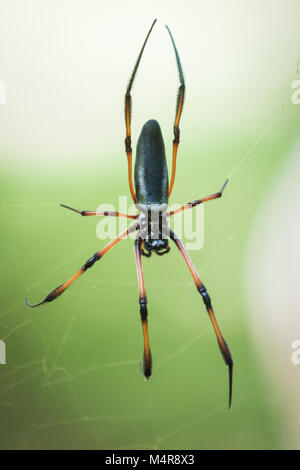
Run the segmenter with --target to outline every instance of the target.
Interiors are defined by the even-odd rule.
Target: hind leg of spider
[[[173,129],[174,135],[173,144],[172,167],[171,178],[168,190],[169,197],[172,191],[175,179],[176,167],[177,153],[180,140],[180,130],[179,125],[184,102],[185,88],[185,82],[182,67],[180,60],[179,54],[172,35],[170,29],[166,26],[171,39],[176,59],[178,72],[179,76],[180,85],[178,90],[178,94],[176,108],[175,119]]]
[[[228,183],[229,179],[226,179],[226,180],[222,187],[218,192],[206,197],[188,203],[184,205],[173,211],[168,212],[166,215],[168,216],[172,216],[180,212],[194,207],[202,203],[222,197],[225,188]]]
[[[130,190],[133,201],[136,202],[136,197],[135,190],[133,185],[132,176],[132,158],[131,135],[131,110],[132,104],[131,91],[132,87],[139,65],[142,56],[147,42],[156,21],[154,20],[143,44],[137,59],[132,73],[129,80],[125,95],[125,124],[126,128],[125,149],[127,157],[128,167],[128,177]]]
[[[85,210],[81,211],[64,204],[60,204],[60,206],[70,210],[83,216],[108,216],[126,218],[130,219],[134,219],[138,218],[138,215],[130,215],[118,212],[119,211],[89,211]]]
[[[135,251],[137,271],[139,290],[139,295],[140,313],[142,325],[144,342],[144,361],[143,365],[144,375],[147,380],[150,378],[152,370],[152,359],[149,341],[148,326],[148,322],[147,318],[148,314],[147,309],[147,299],[145,289],[141,258],[142,250],[142,241],[139,233],[135,242]]]
[[[220,350],[223,357],[225,363],[228,367],[229,377],[229,408],[231,407],[232,395],[232,384],[233,366],[233,362],[231,354],[228,346],[225,340],[222,335],[215,317],[210,297],[205,287],[201,281],[198,275],[188,254],[184,248],[181,242],[171,230],[170,234],[171,238],[177,246],[183,257],[192,275],[198,291],[201,295],[215,332]]]
[[[97,252],[90,258],[86,262],[72,277],[62,284],[50,292],[45,298],[45,299],[38,303],[33,305],[29,303],[28,299],[26,297],[25,301],[28,306],[32,308],[36,307],[48,302],[52,301],[62,294],[70,285],[90,268],[94,265],[95,262],[99,260],[112,248],[120,241],[124,238],[130,233],[136,230],[139,224],[135,224],[120,234],[109,243],[101,250]]]

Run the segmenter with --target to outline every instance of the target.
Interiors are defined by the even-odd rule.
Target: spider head
[[[168,239],[151,239],[150,237],[146,237],[146,238],[144,241],[144,249],[149,252],[156,251],[154,252],[159,252],[168,249],[169,244],[168,243]]]

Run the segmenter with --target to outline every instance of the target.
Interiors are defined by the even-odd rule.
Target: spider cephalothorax
[[[160,255],[165,254],[170,251],[169,243],[170,231],[167,221],[166,208],[167,210],[167,204],[155,204],[149,205],[137,203],[136,207],[141,211],[138,218],[141,238],[143,242],[142,247],[142,254],[149,257],[153,251]]]

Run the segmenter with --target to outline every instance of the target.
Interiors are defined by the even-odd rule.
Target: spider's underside
[[[231,406],[233,361],[228,347],[221,333],[215,317],[210,297],[205,286],[201,281],[188,254],[180,241],[168,226],[167,219],[177,213],[191,208],[202,203],[221,197],[228,181],[227,179],[219,192],[186,204],[174,211],[167,212],[169,198],[174,184],[175,176],[177,153],[180,135],[179,124],[183,106],[185,89],[185,83],[178,51],[169,28],[167,27],[173,46],[177,63],[180,83],[175,116],[171,180],[169,184],[164,144],[159,124],[154,120],[149,120],[144,125],[138,140],[134,174],[134,186],[132,179],[131,117],[131,89],[146,43],[156,21],[155,19],[145,39],[128,84],[125,96],[125,118],[126,130],[125,147],[128,163],[128,173],[130,192],[140,214],[132,215],[108,211],[99,212],[91,211],[81,211],[62,204],[62,206],[84,216],[105,216],[124,217],[135,220],[134,224],[111,241],[102,249],[94,254],[72,277],[49,293],[44,300],[32,306],[26,298],[27,306],[35,307],[54,300],[59,296],[78,278],[83,274],[105,255],[109,250],[130,233],[137,231],[135,243],[135,251],[139,290],[139,300],[144,342],[144,374],[147,379],[151,376],[152,368],[152,363],[148,331],[148,322],[147,301],[142,266],[142,255],[150,257],[153,252],[159,255],[165,255],[170,251],[169,240],[173,241],[182,255],[194,280],[197,290],[201,295],[215,332],[220,350],[229,372],[229,407]]]

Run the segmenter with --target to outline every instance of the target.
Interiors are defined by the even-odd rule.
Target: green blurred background
[[[6,82],[7,102],[0,106],[1,204],[1,289],[0,337],[7,345],[7,365],[0,365],[0,448],[203,449],[275,449],[295,445],[294,437],[287,434],[285,404],[272,388],[250,323],[244,278],[245,255],[254,218],[272,181],[280,180],[280,168],[285,164],[299,128],[300,106],[291,104],[292,82],[299,78],[300,1],[227,1],[197,2],[93,1],[1,0],[0,39],[0,79]],[[147,30],[155,17],[159,19],[145,52],[133,92],[133,143],[146,119],[155,118],[161,123],[170,165],[173,120],[178,82],[174,56],[164,24],[170,25],[180,53],[187,86],[176,179],[171,202],[183,203],[218,191],[227,176],[232,176],[223,198],[205,206],[205,242],[202,250],[189,252],[211,295],[219,323],[235,359],[233,409],[227,410],[227,374],[208,317],[184,262],[173,247],[169,255],[144,260],[144,269],[149,308],[150,339],[153,357],[153,377],[146,383],[141,372],[142,343],[133,242],[126,239],[56,301],[33,311],[24,306],[25,295],[35,303],[77,270],[95,252],[107,243],[96,237],[97,218],[81,218],[58,207],[61,202],[80,209],[95,210],[100,203],[118,205],[118,195],[129,195],[124,139],[123,97],[127,81]]]

